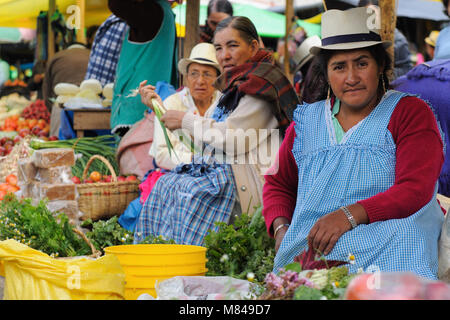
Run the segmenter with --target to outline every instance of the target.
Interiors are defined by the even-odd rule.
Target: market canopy
[[[259,8],[248,4],[232,3],[233,11],[235,16],[246,16],[253,22],[260,36],[265,37],[272,37],[277,38],[285,36],[285,27],[286,29],[285,15],[268,10]],[[186,15],[186,4],[176,6],[173,10],[176,16],[177,33],[179,37],[184,37],[185,33]],[[314,35],[320,35],[320,25],[308,22],[303,20],[298,20],[299,25],[305,29],[309,36]],[[199,24],[202,25],[205,23],[207,16],[207,5],[200,5],[199,20]]]
[[[443,3],[439,0],[397,0],[397,16],[402,17],[420,19],[430,20],[435,21],[443,21],[450,20],[448,16],[444,14],[444,8]],[[358,6],[359,0],[338,0],[340,1],[348,3],[354,6]]]
[[[0,0],[0,27],[19,27],[36,29],[37,18],[40,12],[41,11],[48,11],[49,1],[47,0]],[[100,25],[111,13],[108,8],[107,4],[107,0],[86,0],[85,19],[85,26],[96,25]],[[74,12],[67,9],[70,7],[77,4],[77,0],[56,0],[56,5],[59,11],[67,17]]]

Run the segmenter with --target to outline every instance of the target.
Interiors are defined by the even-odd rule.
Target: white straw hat
[[[321,40],[319,36],[315,35],[309,37],[305,39],[297,49],[294,55],[293,59],[296,65],[295,71],[293,72],[296,72],[301,69],[304,65],[314,57],[315,56],[310,53],[310,48],[313,46],[320,46],[321,44]]]
[[[220,66],[217,61],[215,47],[210,43],[200,43],[192,48],[189,58],[184,58],[179,61],[178,66],[178,71],[185,75],[187,74],[187,68],[189,64],[194,63],[213,66],[217,69],[220,74],[221,71]]]
[[[348,50],[369,47],[374,45],[381,44],[386,48],[393,44],[389,41],[382,41],[379,28],[377,28],[377,24],[379,24],[380,18],[375,15],[378,11],[365,7],[358,7],[342,11],[333,9],[326,11],[322,16],[322,27],[321,34],[322,36],[321,45],[312,47],[310,51],[313,55],[317,55],[321,49],[336,50]]]

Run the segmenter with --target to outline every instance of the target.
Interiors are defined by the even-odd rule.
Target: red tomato
[[[17,186],[17,182],[18,180],[17,176],[13,174],[9,174],[5,179],[6,183],[7,183],[13,186]]]
[[[126,177],[126,181],[133,181],[137,180],[136,176],[132,175]]]
[[[80,184],[81,182],[80,178],[76,177],[78,176],[74,176],[70,179],[76,184]]]

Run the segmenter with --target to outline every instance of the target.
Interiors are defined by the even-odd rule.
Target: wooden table
[[[82,109],[65,109],[73,112],[73,129],[76,131],[77,137],[84,137],[84,130],[99,130],[110,129],[110,120],[111,110],[110,108],[100,109],[89,109],[86,108]]]

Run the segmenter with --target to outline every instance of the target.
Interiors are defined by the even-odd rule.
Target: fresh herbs
[[[131,244],[133,243],[133,234],[124,228],[119,225],[118,221],[118,217],[114,216],[108,220],[101,220],[94,222],[90,219],[86,220],[80,225],[85,228],[92,229],[85,234],[97,250],[104,252],[103,250],[105,247],[118,245]]]
[[[262,208],[258,208],[252,217],[245,213],[236,219],[232,226],[225,223],[216,223],[220,229],[216,232],[210,232],[205,238],[205,245],[207,248],[207,265],[208,270],[207,275],[212,276],[222,276],[226,275],[240,279],[246,279],[262,283],[267,273],[272,271],[275,252],[274,249],[275,245],[273,239],[269,237],[265,228],[264,220],[261,214]]]
[[[0,240],[13,239],[52,256],[59,257],[67,257],[83,255],[88,255],[92,253],[89,245],[72,230],[73,226],[69,222],[67,215],[58,213],[55,217],[46,206],[46,202],[42,200],[35,206],[31,203],[31,199],[17,199],[13,194],[5,196],[4,200],[0,202]]]
[[[111,246],[133,244],[134,240],[133,233],[122,227],[118,222],[118,217],[114,216],[108,220],[100,220],[93,222],[90,218],[84,221],[81,226],[90,230],[91,231],[86,232],[86,235],[96,249],[104,253],[104,248]],[[165,239],[160,236],[152,236],[150,235],[141,241],[140,244],[174,244],[175,241],[171,239]]]

